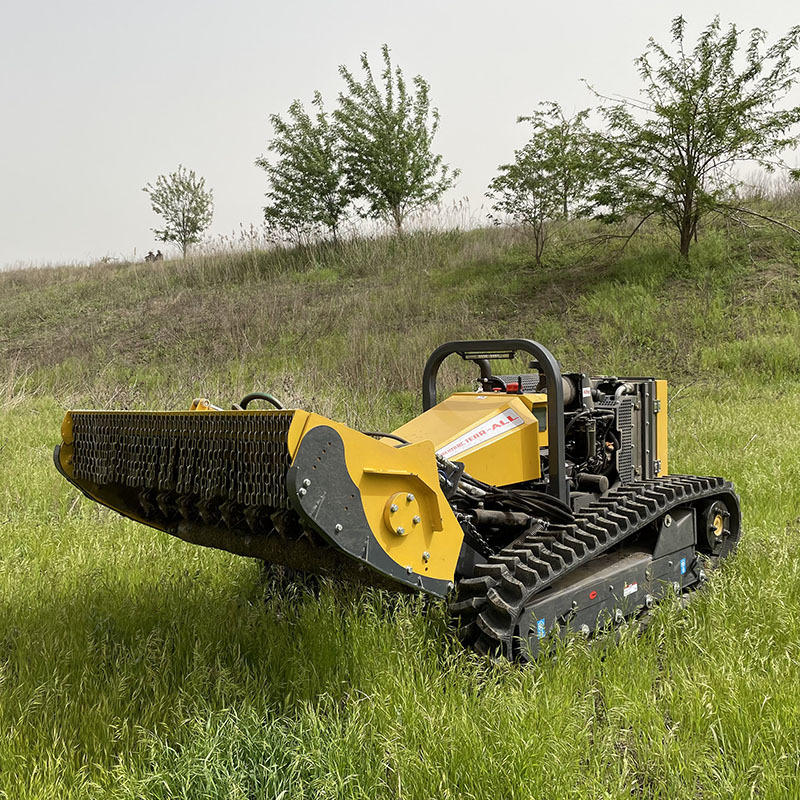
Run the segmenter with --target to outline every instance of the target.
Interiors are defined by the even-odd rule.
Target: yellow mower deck
[[[126,516],[191,541],[251,555],[267,554],[271,560],[304,568],[320,568],[328,561],[335,572],[343,567],[336,551],[364,566],[371,567],[400,584],[444,595],[453,578],[464,534],[440,488],[433,443],[425,440],[402,447],[380,441],[319,415],[300,410],[235,411],[198,410],[186,412],[136,412],[72,411],[65,416],[56,461],[59,470],[88,496]],[[285,541],[253,542],[254,537],[279,537],[283,527]],[[304,561],[315,546],[310,565]]]

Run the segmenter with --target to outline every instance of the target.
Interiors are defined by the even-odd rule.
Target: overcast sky
[[[408,76],[419,73],[428,79],[443,122],[435,146],[463,174],[448,200],[467,198],[478,215],[487,182],[525,137],[514,119],[542,100],[557,100],[570,112],[593,103],[581,80],[583,76],[608,93],[635,94],[638,84],[633,64],[651,34],[667,42],[670,18],[682,12],[689,20],[691,37],[716,14],[747,28],[759,25],[774,39],[800,20],[795,0],[660,2],[622,0],[558,2],[369,1],[177,0],[38,2],[4,2],[0,19],[0,265],[85,261],[106,256],[139,257],[157,245],[149,229],[157,223],[141,186],[182,163],[203,175],[216,194],[212,235],[231,234],[242,224],[259,223],[265,185],[264,173],[253,165],[269,138],[268,114],[283,112],[295,97],[307,102],[318,88],[332,106],[340,86],[336,67],[343,63],[357,69],[359,53],[366,50],[376,62],[384,41]]]

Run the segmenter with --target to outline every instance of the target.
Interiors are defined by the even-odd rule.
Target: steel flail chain
[[[253,530],[272,527],[271,517],[288,509],[285,479],[290,463],[288,448],[288,432],[293,416],[293,411],[270,411],[241,414],[193,412],[73,412],[74,472],[76,478],[106,487],[111,486],[135,491],[140,513],[148,520],[170,523],[181,519]]]

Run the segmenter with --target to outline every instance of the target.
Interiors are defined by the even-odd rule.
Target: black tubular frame
[[[436,380],[440,366],[449,355],[458,354],[464,359],[478,363],[483,377],[489,359],[513,358],[517,352],[525,352],[533,356],[545,376],[547,396],[547,417],[549,464],[549,474],[548,493],[569,504],[569,495],[566,477],[565,451],[564,396],[560,366],[552,354],[542,345],[530,339],[503,339],[497,340],[459,341],[444,343],[431,354],[424,368],[422,394],[424,412],[437,404],[437,393]]]

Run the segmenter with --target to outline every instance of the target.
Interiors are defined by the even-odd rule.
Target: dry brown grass
[[[520,335],[540,339],[557,353],[567,368],[614,372],[648,371],[682,381],[708,362],[707,342],[732,340],[747,334],[755,314],[790,335],[798,324],[797,253],[784,238],[755,243],[735,230],[707,230],[688,264],[679,262],[658,230],[632,241],[623,253],[606,249],[591,256],[579,240],[587,234],[582,222],[547,270],[533,270],[525,239],[506,229],[411,234],[405,237],[355,240],[340,247],[320,246],[291,250],[243,250],[151,264],[105,264],[92,267],[20,271],[0,274],[0,380],[17,391],[47,390],[65,405],[184,407],[191,396],[204,395],[226,404],[255,388],[276,390],[288,400],[355,423],[385,427],[417,411],[422,365],[434,346],[449,339]],[[450,386],[464,380],[466,372],[449,369]]]

